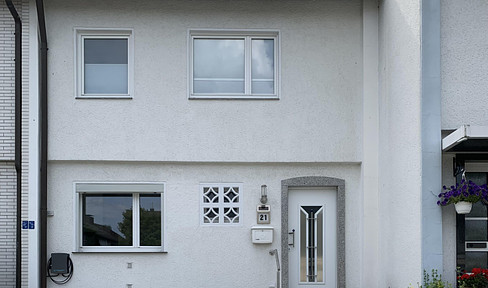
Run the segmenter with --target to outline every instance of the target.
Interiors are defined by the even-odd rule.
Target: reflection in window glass
[[[252,47],[251,51],[252,55],[251,69],[252,87],[251,85],[252,94],[274,94],[274,39],[252,39]]]
[[[128,38],[120,39],[110,38],[106,39],[92,38],[85,38],[83,43],[84,51],[84,94],[128,94]]]
[[[245,64],[245,56],[244,39],[199,39],[194,39],[193,46],[193,93],[239,93],[241,94],[245,92]]]
[[[139,202],[140,204],[140,246],[161,246],[161,197],[159,194],[149,195],[140,194]]]
[[[83,246],[132,246],[132,195],[101,194],[99,195],[83,195],[82,199],[83,219]]]
[[[488,263],[488,254],[485,252],[466,252],[466,265],[465,270],[468,271],[472,271],[473,268],[482,268],[487,267]]]
[[[466,213],[466,217],[487,217],[487,206],[480,201],[479,202],[473,203],[471,212],[467,214]]]
[[[465,240],[468,241],[488,241],[487,236],[487,225],[486,221],[482,220],[466,220],[465,223]]]

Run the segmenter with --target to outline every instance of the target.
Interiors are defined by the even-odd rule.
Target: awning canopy
[[[445,152],[461,153],[465,152],[474,153],[479,153],[488,152],[488,126],[479,126],[463,125],[458,129],[446,136],[442,141],[442,151]]]

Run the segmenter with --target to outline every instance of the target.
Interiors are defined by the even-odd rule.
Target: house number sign
[[[257,208],[257,224],[269,224],[270,222],[270,205],[258,205]]]

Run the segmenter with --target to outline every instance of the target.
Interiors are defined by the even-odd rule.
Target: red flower
[[[482,273],[482,269],[480,268],[473,268],[472,271],[472,273],[476,275]]]

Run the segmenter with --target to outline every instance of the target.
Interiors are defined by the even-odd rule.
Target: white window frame
[[[105,28],[75,28],[75,41],[74,45],[75,49],[74,53],[75,57],[75,98],[82,99],[131,99],[134,95],[134,50],[133,29],[119,29],[113,28],[109,29]],[[128,94],[90,93],[88,94],[84,93],[84,40],[85,38],[94,39],[98,38],[103,39],[108,39],[112,38],[119,39],[128,39]]]
[[[204,183],[200,183],[199,189],[200,205],[200,211],[199,215],[200,219],[200,225],[205,226],[241,226],[243,221],[243,210],[242,212],[243,194],[242,183],[211,183],[208,182]],[[239,191],[239,199],[238,203],[225,203],[223,200],[223,191],[224,187],[238,187]],[[218,187],[219,190],[218,195],[218,203],[204,203],[203,191],[205,187]],[[219,223],[204,223],[204,208],[209,208],[212,207],[219,208]],[[224,208],[239,208],[238,218],[239,216],[239,223],[225,223],[223,214]]]
[[[74,252],[166,252],[165,238],[165,209],[164,205],[165,201],[165,182],[74,182],[74,209],[75,229]],[[139,207],[138,200],[134,195],[147,194],[161,194],[161,246],[139,246],[139,209],[133,209],[133,246],[82,246],[83,233],[83,229],[82,225],[83,221],[81,196],[85,195],[112,194],[124,194],[133,195],[132,202],[133,207]]]
[[[280,57],[280,34],[279,30],[259,30],[237,29],[228,29],[224,30],[216,29],[188,29],[188,99],[263,99],[278,100],[280,93],[280,74],[281,76],[280,65],[281,60]],[[206,38],[215,39],[244,39],[245,43],[245,91],[243,94],[239,93],[193,93],[193,43],[195,38],[202,39]],[[251,94],[251,39],[274,39],[274,94]]]

